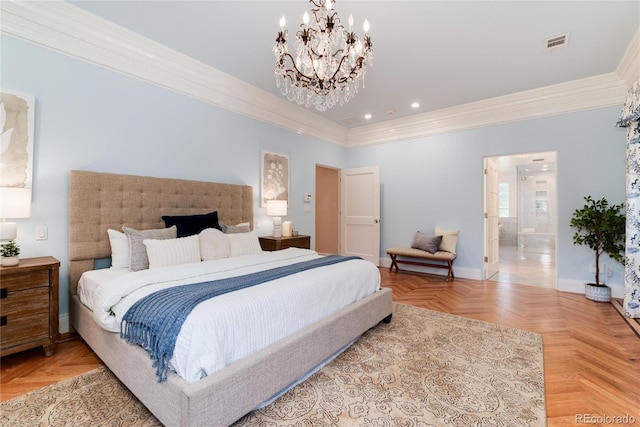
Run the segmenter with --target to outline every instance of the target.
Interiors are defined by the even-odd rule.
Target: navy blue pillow
[[[174,225],[177,227],[177,237],[184,237],[198,234],[203,230],[209,228],[216,228],[222,231],[221,227],[218,220],[218,212],[216,211],[207,214],[176,216],[161,216],[165,223],[166,227],[170,227]]]

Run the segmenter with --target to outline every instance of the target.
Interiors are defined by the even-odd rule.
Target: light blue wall
[[[52,255],[61,261],[60,313],[68,313],[68,172],[73,169],[247,184],[254,187],[255,220],[260,234],[271,234],[271,221],[259,206],[259,186],[260,154],[262,149],[289,155],[291,171],[291,206],[287,217],[302,234],[314,234],[313,214],[303,213],[303,194],[315,192],[315,163],[339,168],[343,166],[344,148],[279,128],[78,60],[3,35],[0,39],[2,88],[35,95],[36,99],[35,143],[32,216],[27,220],[18,220],[18,241],[22,249],[21,257],[30,257]],[[49,234],[47,241],[35,241],[35,227],[47,225]]]
[[[589,248],[572,245],[572,237],[575,230],[568,226],[573,211],[584,204],[583,196],[591,195],[595,198],[605,197],[612,203],[622,203],[625,199],[625,132],[615,126],[621,106],[594,110],[482,128],[388,144],[351,149],[347,153],[347,167],[379,165],[381,178],[381,241],[382,257],[386,247],[409,245],[415,231],[432,232],[434,226],[461,229],[456,267],[481,272],[483,255],[483,158],[527,152],[557,150],[558,231],[557,242],[558,282],[594,280],[588,268],[594,257]],[[623,268],[613,260],[614,274],[607,283],[621,285]]]
[[[60,314],[68,313],[68,171],[75,169],[239,183],[254,186],[255,218],[259,234],[270,234],[270,222],[258,204],[260,150],[265,149],[289,155],[291,164],[291,206],[287,219],[292,220],[301,233],[314,234],[314,215],[303,212],[303,195],[315,193],[315,165],[320,164],[337,168],[380,165],[382,213],[381,256],[385,256],[384,249],[392,245],[408,245],[416,229],[428,231],[435,226],[461,229],[456,265],[464,271],[480,271],[482,264],[482,157],[537,151],[557,150],[559,218],[558,245],[558,276],[561,281],[583,281],[591,278],[588,268],[593,255],[587,248],[571,245],[572,230],[567,225],[572,212],[582,205],[584,195],[605,196],[612,202],[624,201],[624,131],[613,127],[620,109],[616,107],[508,124],[389,144],[347,149],[275,127],[90,64],[2,35],[0,42],[2,88],[36,95],[36,129],[32,218],[19,221],[18,234],[24,257],[52,255],[62,262],[60,300]],[[35,242],[35,228],[41,225],[49,227],[49,240]],[[622,268],[617,265],[610,284],[622,283]]]

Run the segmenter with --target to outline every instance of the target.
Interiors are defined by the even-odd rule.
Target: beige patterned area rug
[[[367,333],[349,349],[307,380],[285,394],[273,403],[242,418],[233,426],[413,426],[417,427],[438,426],[470,427],[474,426],[535,427],[546,425],[544,392],[542,338],[538,334],[395,303],[393,319],[390,324],[382,324]],[[91,372],[1,403],[0,426],[155,426],[160,424],[106,368],[99,368]]]

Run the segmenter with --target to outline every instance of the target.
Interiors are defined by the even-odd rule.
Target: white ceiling
[[[366,76],[366,85],[349,103],[318,114],[343,126],[354,127],[431,111],[598,75],[614,72],[640,25],[640,1],[345,1],[337,0],[335,7],[344,21],[352,12],[358,29],[366,17],[370,21],[375,63]],[[272,51],[281,16],[286,15],[289,34],[294,33],[309,5],[307,1],[148,1],[75,1],[71,3],[271,93],[281,96],[273,75],[275,61]],[[566,33],[570,34],[568,47],[549,51],[544,50],[544,39]],[[414,110],[409,105],[416,100],[421,106]],[[369,122],[363,118],[367,112],[374,116]],[[360,123],[348,124],[344,121],[354,118]]]

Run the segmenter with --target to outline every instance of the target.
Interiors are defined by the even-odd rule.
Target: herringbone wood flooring
[[[529,286],[459,279],[448,282],[437,276],[407,273],[391,273],[381,268],[383,286],[393,289],[394,301],[539,333],[543,336],[544,350],[547,414],[549,427],[581,425],[579,414],[588,414],[592,417],[605,416],[629,416],[635,418],[635,425],[640,425],[640,340],[611,304],[591,302],[580,295]],[[39,349],[5,357],[0,368],[0,400],[5,400],[32,390],[93,369],[102,364],[82,341],[76,338],[61,344],[54,356],[46,358]],[[626,425],[606,422],[592,425]]]

